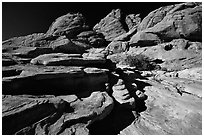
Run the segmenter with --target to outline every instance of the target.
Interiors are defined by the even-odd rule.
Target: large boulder
[[[142,21],[139,25],[138,30],[139,31],[146,30],[144,29],[150,28],[154,26],[163,20],[164,17],[175,12],[185,10],[185,9],[189,10],[189,9],[194,7],[200,4],[201,3],[187,2],[189,3],[184,3],[172,5],[161,7],[149,13]]]
[[[160,39],[156,34],[152,33],[147,33],[143,31],[140,31],[138,32],[134,35],[131,37],[130,42],[129,42],[131,46],[141,46],[139,47],[146,46],[150,46],[155,45],[159,43],[160,43],[161,40]]]
[[[85,19],[83,15],[79,13],[69,13],[67,14],[62,16],[56,19],[49,28],[49,29],[46,34],[49,36],[49,35],[58,36],[65,35],[69,38],[75,37],[78,34],[83,31],[88,29],[88,25],[87,27]]]
[[[55,40],[51,41],[49,45],[49,47],[53,49],[53,52],[67,53],[72,54],[80,53],[80,54],[84,52],[87,47],[83,46],[84,47],[77,45],[73,42],[67,38],[65,37],[67,36],[61,36]]]
[[[131,38],[130,43],[134,46],[140,45],[143,46],[148,46],[157,44],[159,42],[154,42],[160,40],[161,42],[170,41],[177,38],[183,38],[194,41],[201,41],[202,31],[202,6],[198,3],[181,3],[183,4],[179,4],[160,8],[152,12],[144,19],[143,20],[138,29],[141,31],[137,33]],[[154,41],[150,43],[148,43],[148,42],[149,41]],[[143,40],[143,43],[139,42]],[[148,44],[146,44],[146,40]]]
[[[77,35],[77,40],[90,45],[93,47],[98,48],[104,46],[105,46],[105,41],[104,37],[102,33],[98,33],[94,31],[85,31],[81,32],[81,33]]]
[[[112,54],[123,52],[128,50],[129,47],[128,42],[116,41],[112,41],[106,48],[106,49],[109,53],[109,55]]]
[[[124,33],[126,33],[126,28],[125,23],[122,22],[122,14],[120,9],[115,9],[117,10],[112,10],[111,13],[110,13],[97,24],[94,26],[93,31],[94,29],[97,33],[98,32],[102,33],[105,37],[105,38],[107,41],[111,41],[115,38],[119,36]]]

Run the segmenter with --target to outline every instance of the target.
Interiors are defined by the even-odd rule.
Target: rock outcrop
[[[133,28],[134,27],[138,27],[139,26],[141,22],[141,18],[140,17],[139,18],[140,14],[129,14],[128,16],[127,14],[125,21],[128,26],[129,30]]]
[[[89,28],[84,16],[80,13],[69,13],[56,19],[52,24],[46,33],[40,33],[24,36],[11,38],[2,42],[2,134],[7,135],[110,135],[161,135],[190,135],[202,135],[202,129],[202,32],[202,7],[201,3],[189,2],[162,7],[151,12],[143,19],[139,18],[139,14],[124,15],[120,9],[113,10],[97,24],[93,28]]]
[[[112,98],[105,92],[94,92],[88,97],[80,99],[76,95],[71,95],[55,97],[52,96],[36,98],[31,96],[4,96],[3,99],[3,108],[2,106],[3,111],[2,120],[5,125],[3,128],[3,134],[15,134],[19,135],[25,134],[48,135],[64,135],[68,134],[73,135],[73,134],[78,135],[82,135],[89,134],[89,131],[87,127],[95,121],[102,119],[111,112],[114,104]]]
[[[46,34],[49,35],[57,36],[66,35],[67,38],[72,38],[76,35],[83,31],[88,29],[88,25],[87,27],[85,19],[82,14],[78,13],[69,13],[56,19],[52,24]]]
[[[117,10],[112,10],[111,13],[110,13],[97,24],[95,25],[93,29],[97,32],[103,33],[102,34],[106,37],[104,38],[108,41],[111,41],[115,38],[121,35],[121,34],[126,33],[126,30],[123,23],[122,22],[122,14],[120,9],[115,9]]]
[[[194,41],[201,41],[202,31],[201,22],[202,10],[202,6],[198,3],[183,3],[181,4],[173,5],[165,7],[160,8],[152,12],[144,19],[143,20],[138,28],[141,32],[136,34],[131,38],[130,43],[131,44],[137,46],[149,46],[158,44],[161,41],[170,41],[174,39],[181,38],[183,38]]]

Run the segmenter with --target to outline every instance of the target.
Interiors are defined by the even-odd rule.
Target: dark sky
[[[176,3],[158,2],[152,2],[154,3],[146,2],[143,3],[139,2],[94,2],[65,2],[67,3],[61,2],[25,2],[27,3],[19,2],[3,2],[2,7],[2,41],[12,37],[17,36],[22,36],[34,33],[41,32],[46,32],[53,21],[60,16],[67,14],[69,12],[79,12],[83,14],[87,20],[88,24],[92,27],[109,13],[113,9],[120,8],[125,14],[129,14],[133,13],[138,14],[139,12],[142,18],[143,18],[150,12],[162,6],[174,4]]]

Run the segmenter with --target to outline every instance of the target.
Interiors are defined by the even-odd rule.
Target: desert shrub
[[[144,55],[140,54],[138,55],[127,55],[126,59],[125,60],[126,64],[127,64],[132,67],[135,67],[139,70],[150,70],[159,69],[159,66],[148,57]]]

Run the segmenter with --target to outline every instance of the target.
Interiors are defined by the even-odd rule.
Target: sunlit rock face
[[[125,15],[121,9],[114,9],[105,17],[98,22],[94,27],[90,27],[82,13],[68,13],[58,18],[53,22],[45,33],[36,33],[25,36],[11,38],[2,42],[2,134],[7,135],[119,135],[202,135],[202,36],[202,7],[201,3],[188,2],[161,7],[149,13],[143,20],[138,13],[132,13]],[[135,2],[135,10],[138,6]]]

